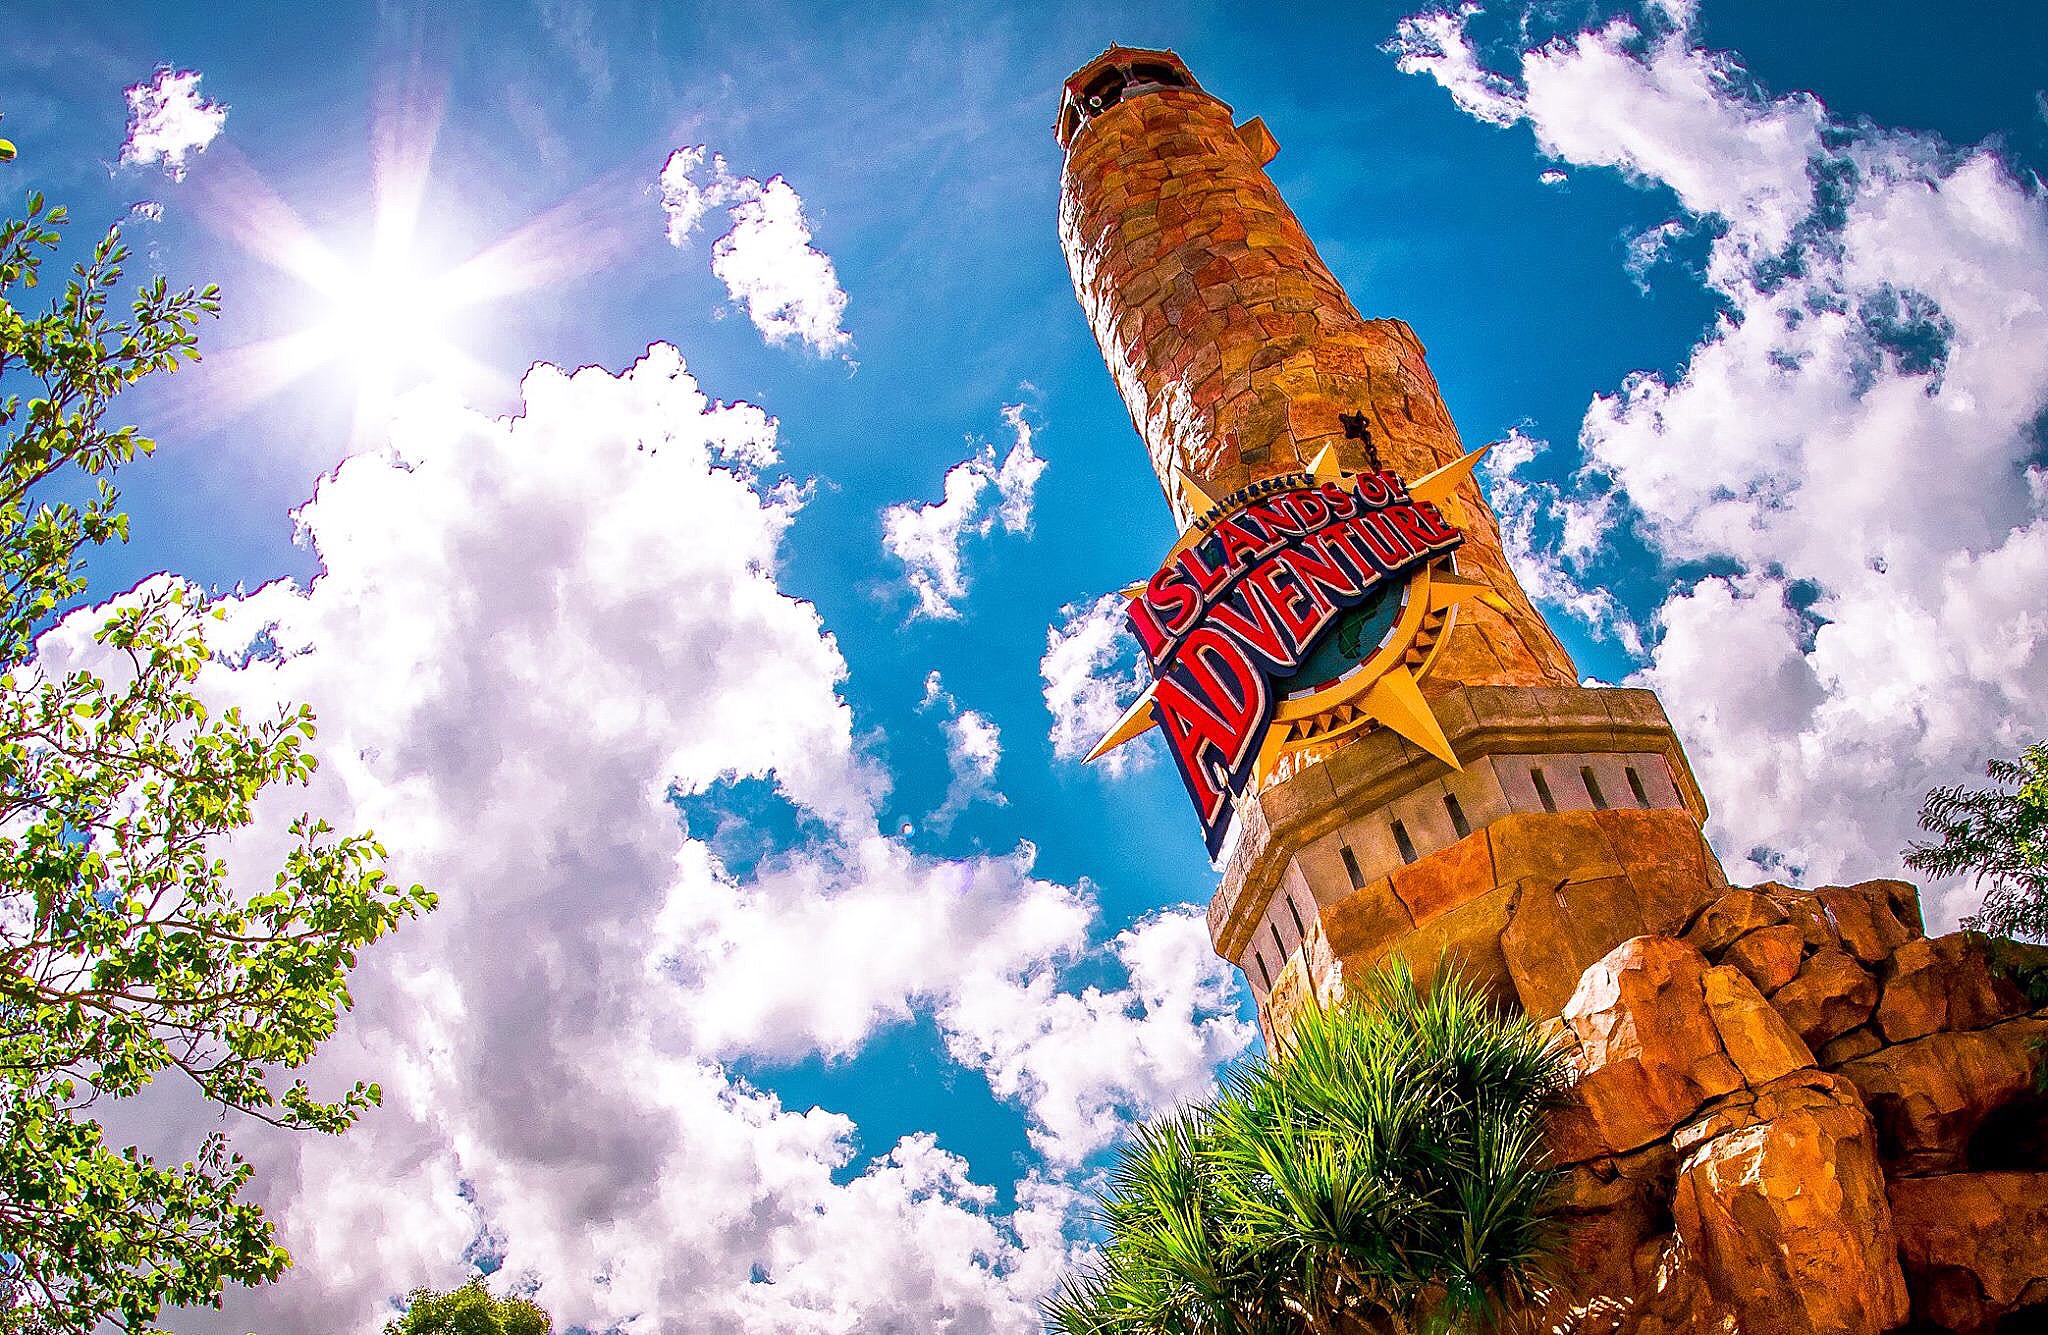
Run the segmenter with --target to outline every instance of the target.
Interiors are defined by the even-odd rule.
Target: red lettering
[[[1340,557],[1357,574],[1356,591],[1362,593],[1378,583],[1382,573],[1381,567],[1360,550],[1352,530],[1357,520],[1332,527],[1319,534],[1312,540],[1315,548],[1325,560],[1335,564],[1331,559],[1334,555]]]
[[[1358,499],[1336,482],[1327,482],[1322,484],[1319,490],[1326,502],[1330,505],[1332,513],[1339,519],[1351,518],[1358,510]]]
[[[1268,504],[1264,503],[1247,506],[1241,515],[1256,520],[1268,534],[1275,538],[1300,535],[1308,531],[1290,506],[1291,497],[1283,496]]]
[[[1363,540],[1366,557],[1384,574],[1390,574],[1414,554],[1400,534],[1388,525],[1385,512],[1375,511],[1359,516],[1350,522],[1349,529]]]
[[[1275,562],[1263,565],[1246,574],[1246,583],[1255,585],[1272,607],[1293,643],[1296,661],[1333,610],[1333,605],[1311,587],[1304,584],[1284,562],[1293,553],[1283,551]]]
[[[1217,629],[1203,625],[1189,635],[1172,669],[1156,681],[1153,707],[1208,834],[1218,829],[1226,807],[1228,786],[1257,745],[1259,726],[1267,714],[1269,699],[1266,679],[1238,644]]]
[[[1177,565],[1168,565],[1155,574],[1147,585],[1145,600],[1162,621],[1166,634],[1177,634],[1193,622],[1200,609],[1200,599],[1196,592],[1187,582],[1186,573]]]
[[[1245,644],[1282,669],[1292,668],[1298,660],[1298,644],[1291,644],[1282,637],[1283,622],[1250,585],[1257,581],[1264,566],[1250,573],[1232,597],[1214,604],[1209,611],[1209,622],[1230,632]]]
[[[1414,508],[1438,535],[1438,542],[1459,540],[1463,535],[1456,527],[1449,524],[1435,503],[1426,501],[1414,502]]]
[[[1126,610],[1130,625],[1143,646],[1149,660],[1155,664],[1158,662],[1167,638],[1156,609],[1150,603],[1146,595],[1130,600]]]
[[[1220,568],[1212,568],[1205,564],[1198,552],[1204,542],[1198,541],[1181,552],[1176,563],[1192,581],[1201,598],[1205,600],[1211,596],[1224,580],[1227,572]]]
[[[1394,490],[1389,485],[1386,475],[1376,473],[1360,474],[1353,480],[1357,499],[1367,508],[1379,508],[1394,500]]]
[[[1412,505],[1397,505],[1383,512],[1384,517],[1418,550],[1426,551],[1458,538],[1456,532],[1445,527],[1439,517],[1433,522]]]
[[[1276,560],[1285,564],[1291,573],[1309,587],[1313,595],[1320,601],[1325,601],[1324,589],[1333,598],[1351,598],[1363,592],[1361,585],[1341,564],[1329,557],[1327,545],[1316,543],[1314,552],[1304,547],[1284,550],[1276,554]]]
[[[1277,540],[1270,542],[1263,540],[1232,519],[1226,519],[1219,523],[1214,531],[1222,546],[1225,567],[1233,571],[1263,555]]]
[[[1330,518],[1330,507],[1318,490],[1301,490],[1293,493],[1287,498],[1301,515],[1302,531],[1307,532],[1323,526]]]

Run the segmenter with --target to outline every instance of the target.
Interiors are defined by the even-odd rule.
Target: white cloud
[[[1567,184],[1569,179],[1568,174],[1563,171],[1555,169],[1546,169],[1539,174],[1538,181],[1543,185],[1555,187]]]
[[[229,107],[200,97],[200,72],[161,66],[149,81],[133,85],[124,90],[128,108],[127,131],[118,159],[123,165],[142,166],[158,162],[173,180],[183,180],[190,156],[205,149],[223,130]]]
[[[1691,46],[1689,5],[1668,4],[1661,17],[1676,29],[1647,37],[1621,22],[1525,53],[1504,97],[1519,97],[1542,150],[1578,166],[1608,165],[1671,188],[1690,215],[1716,223],[1705,281],[1727,307],[1674,378],[1642,372],[1591,404],[1581,431],[1586,495],[1617,486],[1655,552],[1672,561],[1716,561],[1742,573],[1676,588],[1657,613],[1662,633],[1638,679],[1660,690],[1717,810],[1712,833],[1734,872],[1792,872],[1816,881],[1895,873],[1926,789],[1976,776],[1986,755],[2016,752],[2048,716],[2048,625],[2038,594],[2048,583],[2048,524],[2038,422],[2048,402],[2048,201],[1986,150],[1958,153],[1930,136],[1829,124],[1824,108],[1804,93],[1768,99],[1745,92],[1731,59]],[[1968,886],[1933,886],[1928,917],[1946,924],[1973,906]]]
[[[1397,57],[1397,68],[1404,73],[1429,75],[1449,91],[1459,107],[1480,120],[1502,127],[1514,124],[1524,113],[1521,97],[1510,81],[1482,66],[1465,31],[1466,22],[1481,9],[1477,4],[1468,4],[1456,10],[1433,10],[1402,19],[1386,48]]]
[[[682,247],[712,209],[727,206],[741,198],[752,198],[759,193],[759,182],[733,174],[722,155],[712,154],[710,180],[701,182],[697,178],[705,165],[707,149],[703,144],[675,149],[665,162],[657,181],[660,203],[666,217],[666,235],[671,246]]]
[[[1036,485],[1047,464],[1033,449],[1033,433],[1020,405],[1005,405],[1003,415],[1012,432],[1012,444],[999,464],[994,446],[984,441],[971,456],[946,471],[940,501],[922,505],[906,503],[889,506],[882,514],[882,548],[903,563],[909,584],[917,599],[912,618],[957,619],[969,586],[961,546],[968,536],[987,537],[999,526],[1008,533],[1028,533]]]
[[[1608,590],[1584,583],[1584,562],[1592,553],[1613,510],[1608,495],[1568,496],[1552,483],[1518,477],[1547,447],[1515,429],[1492,447],[1480,464],[1490,504],[1499,518],[1502,546],[1519,581],[1532,598],[1572,613],[1599,637],[1616,639],[1630,655],[1642,654],[1641,630]]]
[[[1111,947],[1128,974],[1124,987],[1108,990],[1090,986],[1078,994],[1060,991],[1052,969],[962,993],[943,1013],[950,1050],[964,1063],[984,1066],[998,1095],[1024,1101],[1033,1111],[1032,1144],[1055,1163],[1077,1163],[1123,1136],[1132,1118],[1153,1117],[1213,1092],[1215,1068],[1242,1055],[1257,1032],[1235,1014],[1235,972],[1214,954],[1202,910],[1189,905],[1153,916],[1119,935]]]
[[[1138,643],[1129,632],[1125,599],[1120,593],[1108,593],[1086,605],[1070,604],[1062,608],[1062,623],[1048,628],[1046,651],[1040,665],[1044,701],[1052,719],[1050,737],[1056,758],[1073,761],[1085,757],[1135,700],[1149,678]],[[1149,734],[1101,757],[1095,764],[1113,776],[1146,764],[1154,753],[1155,743]]]
[[[848,297],[840,287],[830,258],[813,247],[801,199],[782,177],[768,180],[757,198],[737,203],[730,212],[733,228],[713,245],[712,268],[735,300],[744,302],[750,319],[770,343],[780,344],[796,338],[822,357],[837,354],[850,347],[853,339],[841,328]]]
[[[811,245],[813,238],[801,198],[782,176],[764,182],[732,173],[722,155],[711,155],[709,180],[698,180],[706,165],[706,147],[700,144],[672,151],[657,180],[669,243],[681,247],[713,208],[726,208],[730,229],[713,244],[711,268],[770,344],[799,341],[821,356],[843,354],[853,343],[843,324],[847,300],[830,258]]]
[[[1688,233],[1686,226],[1677,220],[1669,220],[1631,236],[1628,240],[1624,267],[1641,291],[1648,295],[1650,271],[1669,257],[1671,247]]]
[[[927,822],[941,834],[948,830],[957,815],[977,800],[1007,806],[1007,797],[995,787],[995,773],[1001,757],[1000,728],[982,712],[962,708],[952,694],[944,689],[940,673],[935,669],[927,675],[920,710],[940,709],[943,713],[938,725],[945,737],[951,781],[941,805],[927,816]]]
[[[290,814],[317,809],[344,829],[372,827],[391,851],[393,874],[434,886],[441,908],[368,953],[351,981],[357,1004],[312,1071],[320,1085],[375,1074],[387,1104],[341,1140],[236,1130],[297,1265],[279,1286],[232,1293],[226,1311],[180,1314],[180,1332],[280,1329],[374,1332],[405,1287],[459,1283],[478,1247],[538,1291],[562,1327],[655,1331],[1037,1330],[1036,1300],[1066,1261],[1079,1198],[1065,1179],[1025,1170],[1012,1211],[930,1136],[913,1135],[858,1161],[849,1119],[824,1109],[797,1110],[731,1074],[726,1059],[849,1055],[880,1027],[919,1013],[936,1016],[953,1052],[981,1063],[985,1033],[1013,1034],[1025,1017],[991,1021],[976,997],[1044,999],[1064,1012],[1058,972],[1089,957],[1093,895],[1033,876],[1033,848],[948,862],[922,855],[877,828],[885,780],[855,742],[839,649],[813,609],[776,586],[780,544],[805,491],[761,476],[774,459],[774,424],[756,407],[709,402],[672,348],[657,346],[627,374],[535,368],[519,416],[491,420],[431,393],[401,401],[390,450],[345,461],[297,516],[323,567],[309,587],[281,581],[227,602],[203,694],[256,715],[301,698],[319,710],[321,768],[310,787],[268,796],[257,827],[226,851],[233,866],[275,867]],[[1155,1056],[1137,1091],[1196,1083],[1195,1054],[1224,1049],[1212,1014],[1235,1003],[1118,943]],[[747,778],[767,781],[789,810],[779,850],[742,875],[682,828],[669,794],[703,794]],[[1048,1073],[1060,1053],[1017,1039],[985,1057],[991,1082],[1041,1136],[1069,1139],[1067,1101],[1110,1099],[1088,1080]],[[179,1149],[215,1117],[168,1087],[106,1111],[147,1145]],[[81,612],[40,642],[53,670],[103,654]]]

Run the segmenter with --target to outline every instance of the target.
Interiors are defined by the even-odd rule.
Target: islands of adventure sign
[[[1238,801],[1300,757],[1374,724],[1384,725],[1455,767],[1458,761],[1416,685],[1447,636],[1458,603],[1475,598],[1502,607],[1497,593],[1456,573],[1453,555],[1463,538],[1438,509],[1484,452],[1482,448],[1406,486],[1390,470],[1343,474],[1327,449],[1305,473],[1275,475],[1214,501],[1182,476],[1194,516],[1154,577],[1125,590],[1130,623],[1148,657],[1153,682],[1089,755],[1091,760],[1158,725],[1199,817],[1210,858],[1219,858]]]

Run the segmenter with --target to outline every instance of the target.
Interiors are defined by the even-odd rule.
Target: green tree
[[[171,291],[161,277],[141,287],[123,315],[109,310],[127,255],[116,229],[99,241],[46,310],[16,307],[60,241],[65,212],[32,194],[24,217],[0,222],[0,1262],[12,1286],[8,1315],[67,1332],[150,1329],[164,1306],[219,1303],[224,1284],[272,1280],[290,1263],[258,1207],[240,1198],[252,1170],[216,1131],[176,1163],[108,1144],[93,1112],[173,1072],[220,1108],[281,1127],[339,1133],[380,1096],[362,1082],[328,1101],[296,1076],[351,1002],[346,979],[361,949],[434,902],[426,891],[387,883],[379,845],[367,834],[342,837],[309,815],[296,821],[282,866],[258,883],[229,875],[221,838],[250,824],[259,794],[311,775],[312,715],[296,705],[264,718],[210,710],[194,689],[210,654],[203,631],[213,610],[199,590],[160,578],[111,604],[94,636],[104,671],[55,667],[38,655],[37,636],[86,593],[85,555],[129,530],[109,475],[154,447],[135,427],[106,424],[110,403],[123,389],[196,358],[197,324],[218,309],[216,289]]]
[[[420,1288],[409,1294],[405,1314],[385,1326],[385,1335],[550,1335],[553,1328],[548,1312],[524,1297],[494,1297],[489,1291],[482,1276],[477,1276],[461,1287],[443,1294]]]
[[[1468,1329],[1487,1324],[1534,1283],[1550,1238],[1544,1202],[1555,1181],[1541,1143],[1541,1115],[1563,1086],[1563,1062],[1528,1020],[1503,1013],[1471,985],[1450,972],[1426,994],[1399,968],[1367,979],[1360,994],[1338,1009],[1303,1013],[1280,1054],[1234,1071],[1217,1098],[1141,1128],[1114,1164],[1099,1214],[1106,1236],[1097,1262],[1068,1278],[1047,1306],[1048,1328],[1062,1335],[1330,1335],[1350,1331]]]
[[[1939,837],[1936,843],[1914,842],[1905,854],[1906,865],[1931,876],[1971,875],[1984,892],[1982,907],[1963,925],[1990,935],[2037,941],[2048,940],[2048,742],[2039,742],[2014,759],[1992,759],[1985,768],[1992,787],[1973,788],[1962,785],[1936,789],[1927,796],[1920,818],[1924,830]]]

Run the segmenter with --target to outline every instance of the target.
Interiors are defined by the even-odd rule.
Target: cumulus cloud
[[[1054,1163],[1076,1164],[1123,1136],[1133,1118],[1150,1118],[1211,1093],[1215,1068],[1242,1055],[1257,1032],[1235,1012],[1235,974],[1212,950],[1204,913],[1192,905],[1157,914],[1117,936],[1111,949],[1128,976],[1120,988],[1089,987],[1078,993],[1058,990],[1056,973],[1048,969],[961,994],[944,1012],[950,1050],[964,1063],[984,1067],[997,1094],[1026,1102],[1033,1112],[1031,1143]]]
[[[128,113],[126,133],[118,160],[124,165],[145,166],[158,162],[173,180],[183,180],[190,156],[204,150],[223,130],[229,107],[203,98],[199,92],[200,72],[160,66],[150,80],[125,88]]]
[[[232,1294],[226,1311],[181,1314],[178,1330],[376,1330],[409,1284],[456,1284],[483,1255],[511,1282],[534,1285],[563,1327],[653,1331],[1036,1330],[1035,1301],[1070,1257],[1080,1198],[1067,1178],[1027,1168],[1006,1210],[956,1153],[917,1133],[857,1155],[854,1124],[828,1109],[798,1110],[733,1074],[728,1060],[848,1055],[880,1027],[922,1012],[1042,1137],[1067,1138],[1095,1103],[1201,1082],[1200,1054],[1223,1050],[1210,1009],[1235,1006],[1119,942],[1106,962],[1132,973],[1129,1005],[1100,1017],[1104,1034],[1144,1019],[1159,1067],[1124,1094],[1054,1069],[1064,1056],[971,1008],[980,994],[1061,1002],[1063,971],[1092,960],[1093,893],[1035,876],[1032,847],[956,861],[927,857],[877,828],[886,779],[855,741],[842,656],[813,608],[777,587],[780,545],[806,491],[772,477],[775,426],[757,407],[708,400],[673,349],[658,345],[628,372],[532,370],[519,416],[492,420],[434,392],[400,402],[389,449],[346,460],[296,516],[323,568],[311,585],[279,582],[226,602],[203,692],[256,714],[299,699],[319,710],[321,767],[310,788],[267,797],[257,827],[224,852],[252,874],[276,865],[291,814],[317,809],[343,829],[373,827],[391,852],[393,874],[434,886],[440,910],[367,954],[352,983],[357,1005],[312,1072],[321,1084],[377,1074],[386,1105],[341,1140],[236,1130],[297,1265],[280,1286]],[[738,872],[679,819],[677,801],[746,780],[766,785],[783,807],[778,850]],[[108,1112],[147,1146],[178,1149],[215,1117],[168,1088]],[[101,657],[91,610],[69,616],[40,641],[54,671]]]
[[[1482,66],[1465,31],[1466,22],[1481,10],[1478,4],[1468,4],[1456,10],[1432,10],[1402,19],[1388,47],[1402,73],[1429,75],[1445,88],[1460,108],[1482,121],[1503,127],[1513,124],[1525,114],[1522,98],[1510,80]]]
[[[1641,372],[1592,402],[1581,429],[1581,495],[1614,491],[1656,556],[1735,572],[1677,583],[1655,615],[1660,633],[1635,681],[1658,688],[1717,808],[1712,832],[1732,871],[1823,880],[1896,873],[1924,791],[1978,774],[1985,755],[2017,751],[2048,716],[2048,625],[2038,595],[2048,584],[2048,523],[2040,425],[2048,400],[2048,200],[1987,148],[1961,152],[1929,136],[1835,123],[1811,95],[1763,96],[1747,90],[1732,58],[1693,45],[1690,5],[1667,2],[1647,33],[1621,21],[1514,54],[1512,68],[1481,81],[1532,127],[1541,150],[1578,167],[1615,166],[1641,182],[1665,186],[1713,239],[1704,280],[1726,306],[1675,377]],[[1428,16],[1443,59],[1412,67],[1439,79],[1473,115],[1468,91],[1481,65],[1460,16]],[[1973,890],[1932,886],[1929,919],[1949,924],[1974,905]]]
[[[927,675],[920,710],[941,710],[939,725],[944,735],[951,780],[942,804],[925,818],[932,827],[942,833],[949,829],[954,818],[978,799],[1005,806],[1008,798],[995,787],[995,773],[1001,757],[1000,728],[987,716],[975,710],[962,708],[952,694],[944,689],[941,674],[935,670]]]
[[[733,173],[722,155],[712,154],[707,167],[705,145],[675,149],[665,163],[657,182],[669,243],[682,247],[712,209],[726,208],[730,228],[712,246],[711,269],[771,345],[798,341],[822,357],[843,354],[853,343],[843,324],[847,300],[829,256],[816,249],[800,195],[779,175],[766,182]]]
[[[1044,700],[1052,721],[1050,735],[1055,758],[1077,762],[1088,754],[1142,691],[1148,676],[1137,641],[1129,632],[1124,597],[1110,592],[1085,605],[1069,604],[1061,609],[1062,622],[1048,628],[1046,649],[1040,664]],[[1101,757],[1095,764],[1114,777],[1149,762],[1157,744],[1149,734]]]
[[[906,503],[889,506],[882,514],[882,548],[905,566],[906,578],[916,598],[912,618],[957,619],[969,585],[961,546],[968,537],[987,537],[998,527],[1009,533],[1028,533],[1036,486],[1047,462],[1033,450],[1033,432],[1021,405],[1005,405],[1002,415],[1012,434],[1012,444],[999,463],[994,445],[983,441],[972,455],[946,472],[940,501],[924,504]]]
[[[752,198],[761,189],[757,181],[734,174],[721,154],[710,154],[708,180],[698,179],[705,171],[708,151],[704,144],[675,149],[664,164],[657,181],[660,203],[666,219],[666,235],[670,245],[682,248],[712,209],[727,206],[742,198]]]

